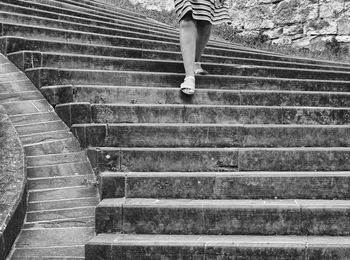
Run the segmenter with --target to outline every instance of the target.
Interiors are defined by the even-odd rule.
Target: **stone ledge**
[[[1,195],[0,206],[1,211],[0,216],[0,259],[4,259],[9,253],[13,244],[21,229],[25,217],[27,205],[27,192],[26,171],[24,153],[19,137],[4,108],[0,105],[0,135],[1,149],[0,154],[3,153],[0,157],[0,177],[6,177],[5,172],[11,172],[11,177],[7,182],[5,188],[0,188],[5,192]]]

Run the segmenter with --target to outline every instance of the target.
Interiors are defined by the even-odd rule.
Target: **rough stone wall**
[[[306,47],[318,50],[323,50],[325,42],[332,40],[333,36],[339,42],[350,46],[350,0],[228,0],[232,21],[232,25],[240,35],[262,33],[267,35],[271,42],[279,44],[289,44],[300,47]],[[174,0],[130,0],[133,4],[140,3],[150,9],[172,11],[174,8]],[[101,1],[114,1],[112,0],[98,0]]]
[[[302,47],[310,47],[313,49],[322,49],[325,42],[330,40],[335,36],[338,42],[350,44],[350,0],[248,0],[244,1],[238,0],[230,0],[230,14],[232,18],[232,26],[236,28],[241,34],[262,32],[267,35],[273,43],[290,44]]]

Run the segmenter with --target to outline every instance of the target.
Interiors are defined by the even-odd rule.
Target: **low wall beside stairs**
[[[26,212],[27,204],[26,170],[24,158],[24,151],[21,145],[18,135],[9,118],[4,108],[0,104],[0,190],[0,259],[5,259],[9,253],[13,244],[21,229]],[[0,103],[3,96],[0,92]]]

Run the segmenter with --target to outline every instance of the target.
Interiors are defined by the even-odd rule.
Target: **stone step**
[[[85,45],[84,53],[80,53],[81,51],[74,49],[74,53],[69,53],[70,50],[64,50],[68,53],[63,53],[58,49],[54,52],[48,52],[44,49],[55,49],[42,46],[41,53],[36,50],[30,51],[21,51],[13,52],[8,55],[9,59],[22,69],[26,69],[36,67],[59,67],[68,66],[65,68],[107,69],[109,70],[121,67],[120,63],[124,61],[122,69],[124,70],[130,67],[136,58],[141,64],[134,64],[135,70],[141,70],[143,63],[149,62],[150,69],[154,70],[158,70],[162,69],[169,72],[176,71],[183,71],[182,58],[181,54],[177,52],[173,52],[130,48],[110,47],[109,56],[99,55],[99,53],[104,54],[106,47],[102,46],[96,46],[92,47]],[[239,69],[252,69],[256,66],[269,67],[282,69],[283,68],[292,68],[292,71],[298,71],[301,69],[312,70],[328,71],[349,72],[349,68],[345,67],[313,64],[273,60],[232,57],[209,55],[202,56],[203,66],[213,74],[225,74],[230,73],[230,68]],[[165,64],[168,68],[158,68]],[[223,64],[219,68],[215,68],[219,65],[213,63]],[[237,56],[246,54],[237,52]],[[77,46],[67,46],[69,49]],[[91,48],[93,52],[89,52]]]
[[[29,202],[28,205],[28,211],[53,210],[56,209],[63,209],[80,207],[84,207],[95,206],[98,204],[99,200],[95,195],[95,197],[79,198],[69,199],[53,200],[45,201]]]
[[[346,147],[350,146],[350,126],[345,125],[341,126],[303,125],[231,125],[217,124],[213,125],[207,124],[74,124],[71,129],[83,147],[97,146],[106,147]]]
[[[108,20],[104,18],[94,16],[90,16],[90,18],[86,18],[87,14],[81,17],[81,13],[67,10],[68,9],[53,8],[55,7],[50,6],[51,11],[47,11],[45,7],[47,7],[36,3],[32,3],[27,8],[25,2],[15,2],[13,3],[0,3],[1,10],[4,12],[26,15],[50,19],[54,19],[62,21],[98,26],[110,28],[131,30],[135,32],[145,33],[149,33],[171,37],[178,37],[178,32],[173,31],[164,29],[158,27],[141,25],[120,20],[116,16],[114,19]]]
[[[56,53],[30,52],[26,51],[24,52],[19,52],[9,55],[10,60],[23,69],[30,69],[40,67],[48,67],[72,69],[102,70],[125,71],[138,71],[159,72],[184,73],[183,62],[170,60],[166,61],[150,59],[120,58],[104,56],[79,55]],[[324,70],[312,70],[296,68],[272,67],[267,66],[243,65],[234,65],[211,63],[203,63],[203,67],[208,70],[211,74],[218,75],[253,76],[258,77],[306,79],[331,80],[339,80],[350,81],[350,71],[336,71],[336,67],[334,71]]]
[[[53,52],[103,56],[128,57],[149,59],[174,60],[182,60],[179,50],[176,52],[170,51],[134,48],[130,46],[123,46],[123,47],[84,43],[78,43],[56,40],[52,41],[43,39],[26,39],[22,37],[11,37],[3,36],[0,40],[4,41],[2,53],[11,53],[25,50]],[[276,54],[268,54],[270,55],[255,53],[245,50],[231,50],[229,57],[225,56],[221,56],[204,54],[202,60],[205,62],[215,62],[231,64],[256,65],[287,67],[293,67],[313,69],[333,70],[335,67],[338,70],[348,70],[346,65],[338,63],[328,63],[320,61],[297,59],[293,57],[280,56]]]
[[[60,20],[49,18],[39,17],[37,16],[0,11],[0,23],[24,24],[34,26],[43,26],[49,28],[62,29],[67,30],[78,31],[88,33],[96,33],[107,36],[108,35],[112,36],[114,35],[139,38],[167,42],[178,43],[179,41],[178,37],[164,35],[154,34],[150,31],[146,32],[139,32],[135,31],[131,28],[117,28],[117,26],[113,28],[109,27],[101,26],[97,26],[90,24],[83,24],[75,22],[66,21],[61,19]]]
[[[175,88],[179,86],[183,81],[185,75],[177,73],[156,73],[146,72],[124,71],[91,70],[75,69],[40,68],[26,70],[26,74],[38,88],[56,85],[102,85],[125,86]],[[292,79],[245,76],[215,75],[209,75],[207,76],[198,76],[196,80],[196,87],[199,89],[219,89],[242,90],[269,90],[320,91],[326,91],[349,92],[349,81],[343,81],[320,80],[302,79]]]
[[[78,163],[87,162],[87,158],[84,150],[81,152],[68,153],[60,154],[40,155],[36,156],[27,156],[27,166],[30,167],[34,167],[47,166],[64,164],[71,163]]]
[[[62,130],[69,130],[69,128],[60,120],[56,120],[58,121],[50,121],[44,124],[42,122],[38,123],[28,124],[16,125],[16,130],[20,136],[39,134],[47,132]]]
[[[166,42],[162,41],[122,36],[110,35],[87,32],[75,31],[64,29],[60,29],[29,25],[24,24],[2,23],[3,31],[2,36],[10,36],[15,37],[17,36],[33,38],[34,34],[36,39],[42,39],[60,41],[68,39],[72,42],[85,43],[101,45],[127,47],[132,46],[135,48],[141,48],[165,51],[179,51],[180,49],[178,43]],[[207,54],[223,56],[229,56],[234,55],[238,52],[243,52],[240,50],[229,49],[218,47],[207,47],[205,53]],[[297,59],[298,62],[314,63],[326,65],[330,63],[320,61],[313,61],[301,59]],[[258,53],[262,58],[267,59],[270,57],[274,58],[272,54]],[[290,60],[290,58],[283,56],[282,57],[277,55],[277,59],[279,56],[283,60]],[[249,53],[255,57],[257,57],[257,53],[251,52],[247,52],[249,57]],[[12,51],[24,50],[16,48],[11,48]],[[338,64],[338,66],[346,66],[343,64]],[[9,51],[7,47],[7,54]]]
[[[74,1],[64,1],[70,3],[74,5],[82,5],[90,9],[95,9],[103,11],[112,11],[117,14],[122,13],[129,16],[134,17],[150,20],[156,23],[166,27],[167,25],[163,23],[154,20],[140,13],[135,12],[128,9],[122,8],[119,7],[115,5],[105,4],[98,1],[93,1],[83,0],[78,2]]]
[[[40,257],[41,260],[83,260],[86,258],[82,257],[73,257],[67,256],[69,257]],[[12,257],[11,260],[34,260],[38,259],[38,257]]]
[[[338,259],[347,259],[349,251],[349,237],[317,237],[295,236],[202,236],[164,235],[134,235],[112,234],[100,234],[88,242],[85,248],[85,252],[86,260],[105,259],[118,259],[131,260],[140,258],[149,260],[172,259],[204,259],[208,260],[225,259],[252,259],[261,260],[272,259],[315,260]]]
[[[55,177],[37,178],[28,178],[28,190],[47,189],[53,188],[70,187],[74,187],[84,185],[86,185],[93,182],[94,180],[94,175],[90,174],[86,174],[88,175],[60,176]]]
[[[88,14],[100,17],[105,17],[110,19],[123,18],[123,20],[128,21],[135,24],[135,23],[142,24],[150,26],[156,26],[160,28],[168,29],[169,31],[169,27],[170,26],[159,23],[155,23],[153,19],[152,21],[144,16],[140,18],[140,15],[136,15],[124,14],[123,12],[117,11],[119,12],[114,12],[109,9],[110,10],[104,10],[106,9],[100,10],[93,9],[90,7],[86,8],[86,7],[77,6],[77,5],[76,1],[65,1],[61,0],[57,1],[47,0],[36,0],[33,2],[37,2],[64,9],[62,8],[72,10],[76,12],[83,13],[88,13]]]
[[[25,101],[32,100],[37,100],[41,98],[42,98],[42,94],[38,91],[20,91],[22,92],[2,93],[0,92],[0,103],[7,102]]]
[[[170,38],[166,37],[123,30],[106,28],[95,26],[72,23],[50,19],[41,18],[30,16],[18,15],[4,12],[0,14],[0,21],[3,27],[3,31],[2,36],[12,36],[33,37],[35,34],[35,38],[46,39],[61,40],[71,38],[73,42],[109,45],[129,46],[133,45],[140,48],[147,48],[159,50],[179,51],[179,41],[177,37]],[[224,46],[213,44],[208,44],[208,48],[206,49],[206,53],[220,55],[231,54],[241,50],[230,49]],[[248,53],[267,56],[267,54],[249,50]],[[343,66],[341,63],[337,65]]]
[[[68,138],[70,139],[57,140],[53,140],[47,141],[31,144],[23,145],[24,150],[27,156],[37,156],[42,155],[57,154],[61,154],[79,152],[82,150],[78,141],[74,138]]]
[[[14,75],[22,74],[22,72],[18,72],[18,70],[13,64],[7,63],[3,63],[5,64],[0,64],[0,68],[2,72],[0,78],[2,80],[9,78],[7,77],[12,77]]]
[[[350,117],[350,108],[314,107],[268,106],[241,106],[197,105],[161,104],[157,105],[143,104],[92,104],[91,103],[69,103],[56,106],[56,111],[65,123],[70,126],[73,124],[86,123],[150,123],[154,124],[165,123],[172,123],[181,124],[185,123],[200,124],[297,124],[303,125],[307,124],[318,125],[343,125],[348,124]]]
[[[147,198],[170,199],[205,199],[209,200],[250,199],[306,199],[331,200],[335,199],[346,200],[350,198],[348,191],[350,183],[350,172],[225,172],[194,172],[192,173],[186,172],[103,172],[100,175],[99,191],[101,199],[112,198]]]
[[[66,199],[73,199],[90,198],[94,196],[96,196],[97,192],[96,187],[89,185],[91,186],[79,186],[63,188],[47,189],[35,190],[31,190],[29,193],[29,202],[52,201],[54,201]]]
[[[115,35],[129,37],[154,40],[159,41],[163,41],[167,44],[172,43],[178,44],[179,40],[177,35],[168,35],[160,34],[154,31],[134,30],[134,28],[128,28],[122,27],[118,29],[115,25],[113,28],[88,24],[89,25],[74,22],[62,21],[61,17],[60,20],[33,16],[32,15],[16,14],[8,12],[0,12],[0,20],[7,23],[32,25],[33,26],[43,26],[52,28],[95,33],[102,34],[106,36],[111,35],[111,36]],[[208,43],[207,53],[210,47],[214,47],[210,52],[214,53],[217,52],[223,52],[227,46],[221,46],[214,43]],[[256,52],[252,49],[248,50],[244,50],[236,49],[231,46],[234,51],[238,51],[247,52],[247,55],[254,55]],[[274,54],[257,52],[257,55],[263,57],[269,55],[275,56]],[[347,65],[343,65],[342,69],[346,70],[350,69]],[[283,59],[283,56],[278,58]],[[338,64],[339,67],[342,64]]]
[[[46,141],[62,140],[66,139],[73,138],[72,133],[66,130],[60,130],[58,131],[42,132],[40,133],[25,135],[20,136],[20,139],[23,145],[26,145],[38,143]]]
[[[47,124],[53,121],[59,121],[60,119],[56,113],[54,112],[42,112],[38,113],[34,113],[21,115],[15,115],[10,117],[12,122],[13,123],[15,127],[19,127],[23,125],[37,124],[38,123]]]
[[[333,147],[331,148],[319,148],[315,147],[307,148],[207,148],[129,148],[107,147],[92,147],[88,149],[89,158],[93,166],[101,171],[119,171],[126,172],[130,171],[143,172],[196,172],[205,171],[209,172],[238,171],[346,171],[350,170],[348,162],[350,155],[350,149]]]
[[[32,211],[28,211],[26,217],[26,222],[37,222],[55,220],[71,219],[84,217],[88,217],[93,216],[95,211],[95,207],[79,207],[79,208],[57,209],[52,210]]]
[[[350,226],[348,220],[350,209],[350,202],[345,200],[227,200],[190,200],[178,199],[174,200],[146,199],[103,199],[96,209],[96,234],[102,233],[145,234],[210,235],[279,235],[348,236],[350,232]]]
[[[40,229],[61,228],[65,228],[72,227],[70,228],[85,227],[93,227],[95,224],[95,217],[92,215],[88,216],[77,217],[67,218],[61,218],[50,220],[46,220],[31,222],[27,222],[23,225],[23,229]]]
[[[59,247],[51,246],[53,247],[49,247],[27,248],[17,248],[14,252],[11,259],[22,258],[44,259],[47,257],[55,257],[56,259],[59,257],[64,257],[66,258],[67,256],[74,257],[83,257],[85,253],[85,251],[84,246],[75,246]]]
[[[49,165],[41,166],[27,167],[27,174],[28,178],[44,178],[64,176],[86,175],[90,175],[93,174],[91,166],[89,162],[90,161],[85,160],[81,162],[78,162],[69,163],[61,164]]]
[[[130,20],[130,15],[125,16],[120,12],[118,12],[118,15],[109,15],[105,12],[94,12],[93,10],[77,8],[73,5],[66,5],[59,2],[61,1],[43,0],[34,1],[12,0],[1,0],[2,3],[12,4],[18,6],[52,12],[59,14],[69,15],[89,19],[94,20],[98,20],[113,23],[134,25],[137,20],[138,27],[143,27],[148,28],[152,27],[161,30],[169,30],[169,26],[161,25],[152,21],[148,21],[134,16]]]
[[[34,34],[36,39],[44,39],[57,41],[57,40],[61,41],[69,38],[71,42],[83,43],[87,43],[95,45],[120,46],[127,47],[132,46],[135,48],[143,48],[164,51],[179,51],[180,49],[178,43],[151,39],[136,38],[124,36],[110,35],[97,33],[77,31],[73,31],[69,29],[61,29],[23,24],[3,23],[2,22],[3,32],[2,36],[10,36],[14,37],[17,36],[33,38]],[[230,56],[242,51],[240,50],[230,49],[219,47],[208,47],[205,52],[208,54],[226,56]],[[255,57],[260,56],[266,58],[271,56],[271,54],[260,53],[245,51],[249,55]],[[7,50],[7,53],[14,51],[22,50],[24,49],[12,48]],[[298,61],[309,63],[309,60],[298,59]],[[279,57],[284,60],[290,60],[290,58],[281,57],[277,55],[277,59]],[[320,61],[315,61],[316,63],[325,64],[330,64]],[[338,66],[345,66],[342,64],[338,64]],[[129,32],[125,33],[129,35]]]
[[[105,103],[132,104],[195,104],[218,105],[248,105],[271,106],[301,106],[324,107],[350,107],[350,94],[342,92],[308,91],[266,90],[243,90],[197,89],[196,93],[193,97],[189,98],[181,94],[178,88],[144,87],[114,86],[84,85],[77,85],[71,86],[50,86],[41,88],[41,90],[48,100],[50,104],[55,105],[65,103],[78,102]]]
[[[54,110],[46,100],[47,99],[37,99],[39,100],[22,101],[18,101],[2,103],[2,105],[6,110],[9,116],[24,115],[28,115],[32,114],[34,115],[40,113],[46,113],[51,112]]]
[[[81,227],[75,228],[69,227],[71,228],[62,228],[40,229],[22,229],[21,234],[18,239],[16,245],[17,248],[26,249],[41,247],[60,247],[83,246],[87,242],[95,236],[94,227],[82,228]]]
[[[29,91],[33,91],[33,86],[26,76],[24,74],[22,77],[22,80],[10,80],[0,81],[0,93],[8,93],[11,91],[18,92]],[[1,48],[0,50],[1,52]]]

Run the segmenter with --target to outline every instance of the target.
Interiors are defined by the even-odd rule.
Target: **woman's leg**
[[[186,77],[190,76],[194,76],[194,70],[193,70],[196,52],[196,46],[197,30],[195,21],[193,19],[192,14],[193,13],[189,12],[180,20],[180,42],[181,50],[183,58],[184,66],[186,74]]]
[[[199,62],[201,57],[208,42],[211,34],[211,23],[206,21],[205,21],[200,20],[196,22],[197,32],[196,49],[195,62]]]

